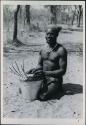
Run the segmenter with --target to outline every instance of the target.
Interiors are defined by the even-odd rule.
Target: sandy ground
[[[68,53],[68,65],[66,74],[64,77],[63,86],[65,91],[69,93],[67,95],[67,93],[62,96],[59,100],[57,99],[50,100],[45,102],[41,102],[37,100],[30,102],[25,101],[22,97],[22,94],[19,93],[19,89],[20,83],[17,76],[16,76],[10,72],[9,66],[12,65],[12,62],[17,61],[19,65],[22,64],[23,58],[25,61],[25,69],[28,70],[32,67],[34,67],[37,65],[38,57],[38,53],[36,52],[32,52],[26,51],[30,49],[29,47],[23,47],[14,49],[12,46],[11,49],[7,50],[4,54],[4,58],[3,62],[4,66],[3,72],[4,74],[3,91],[4,95],[3,100],[3,116],[7,118],[7,117],[18,118],[82,118],[83,116],[83,95],[82,91],[83,81],[83,58],[81,53],[79,52],[74,52]],[[63,33],[61,38],[62,42],[63,40],[65,41],[61,43],[65,43],[71,50],[81,50],[82,47],[80,46],[82,43],[82,32],[76,32],[71,35],[70,33],[70,38],[68,34],[64,34]],[[38,50],[43,46],[35,46],[35,49]],[[68,44],[67,44],[70,40],[71,39],[72,40],[69,45]],[[77,36],[73,34],[78,34],[76,35],[80,37],[74,37]],[[41,39],[40,36],[35,36],[39,38]],[[42,40],[44,41],[44,35]],[[40,41],[39,39],[38,43],[39,45],[39,41]],[[32,47],[33,49],[34,51],[34,47]],[[73,37],[73,41],[72,39]],[[76,44],[75,42],[76,40]],[[72,48],[71,46],[72,44]]]

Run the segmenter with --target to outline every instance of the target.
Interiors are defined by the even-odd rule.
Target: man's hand
[[[26,72],[28,74],[34,74],[37,69],[34,68]]]
[[[35,70],[34,76],[39,77],[45,76],[44,75],[44,74],[43,70],[37,70],[36,72]]]

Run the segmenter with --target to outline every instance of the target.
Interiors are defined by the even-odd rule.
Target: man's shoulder
[[[41,49],[39,53],[40,53],[40,56],[44,51],[45,53],[45,51],[47,48],[48,47],[44,45]]]
[[[63,45],[59,44],[58,52],[60,55],[64,55],[67,54],[67,50],[66,49]]]
[[[40,53],[41,53],[45,52],[48,48],[47,44],[46,46],[45,44],[40,51]]]

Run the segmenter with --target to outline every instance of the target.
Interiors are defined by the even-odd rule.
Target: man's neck
[[[58,43],[55,43],[50,45],[48,46],[53,49],[57,44]]]

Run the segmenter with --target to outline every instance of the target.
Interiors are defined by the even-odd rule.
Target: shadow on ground
[[[79,93],[83,93],[83,89],[82,85],[78,84],[69,83],[65,83],[64,85],[63,83],[63,92],[58,92],[58,94],[57,94],[53,97],[50,99],[48,100],[55,99],[59,99],[65,95],[74,95]]]
[[[83,92],[83,88],[82,85],[78,84],[68,83],[64,84],[63,85],[63,92],[61,93],[60,91],[60,95],[59,93],[57,98],[59,99],[65,95],[72,95],[76,94],[81,93]]]
[[[67,83],[63,85],[63,89],[65,94],[70,95],[81,93],[83,92],[83,89],[82,85],[79,84]]]

